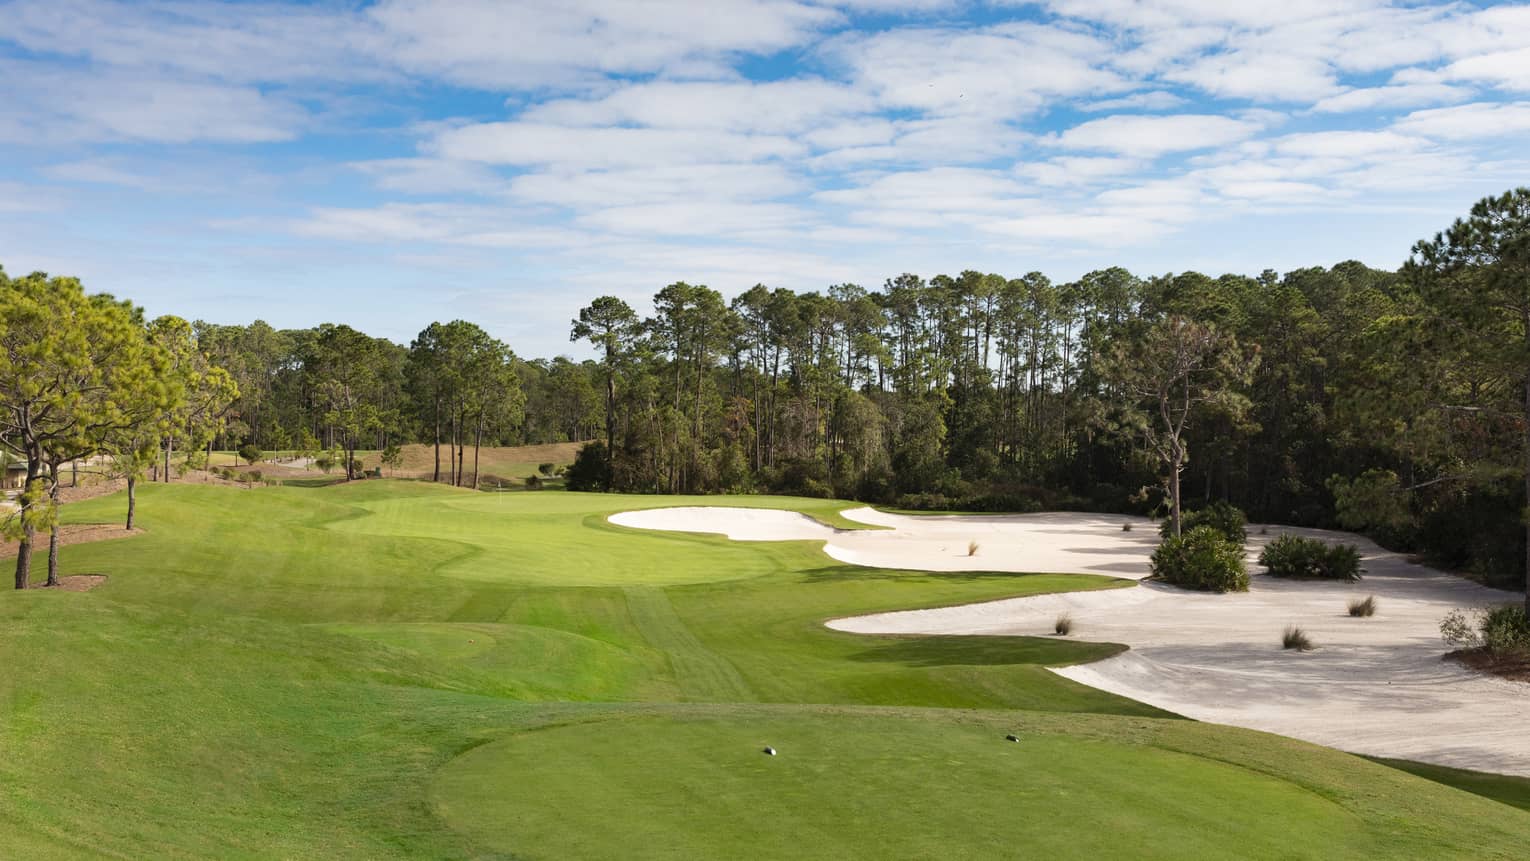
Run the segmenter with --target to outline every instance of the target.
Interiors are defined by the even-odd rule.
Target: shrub
[[[1504,605],[1486,612],[1483,616],[1480,628],[1484,645],[1487,650],[1496,654],[1509,653],[1520,653],[1530,651],[1530,622],[1522,605]]]
[[[241,446],[238,450],[238,456],[248,464],[253,465],[263,458],[263,451],[257,446],[252,443]]]
[[[1359,618],[1370,617],[1374,615],[1377,604],[1376,600],[1374,596],[1368,596],[1363,599],[1353,599],[1348,602],[1347,608],[1349,616]]]
[[[1285,628],[1282,638],[1282,648],[1289,650],[1308,651],[1312,650],[1314,646],[1309,636],[1300,627],[1292,625]]]
[[[1248,591],[1248,577],[1241,544],[1235,543],[1215,528],[1203,524],[1177,537],[1172,535],[1164,539],[1151,557],[1152,574],[1157,579],[1180,587],[1215,592]]]
[[[1054,623],[1054,630],[1057,635],[1065,636],[1071,633],[1073,621],[1070,614],[1065,613],[1058,616]]]
[[[1240,545],[1246,541],[1246,517],[1242,511],[1229,503],[1218,501],[1204,508],[1193,511],[1185,511],[1181,513],[1181,533],[1187,533],[1199,527],[1211,527],[1229,540]],[[1173,534],[1173,519],[1167,519],[1160,527],[1160,536],[1166,538]]]
[[[329,474],[337,463],[327,454],[320,454],[314,459],[313,463],[325,474]]]
[[[1259,562],[1270,576],[1297,579],[1325,579],[1351,582],[1361,579],[1360,556],[1356,548],[1349,545],[1331,545],[1316,539],[1287,535],[1272,540],[1261,552]]]
[[[1122,527],[1122,532],[1131,532],[1133,528],[1133,523],[1129,522],[1123,522]]]
[[[1464,611],[1459,609],[1451,611],[1442,621],[1440,627],[1442,639],[1448,644],[1463,648],[1479,648],[1492,654],[1530,654],[1530,621],[1522,605],[1502,605],[1489,610]]]
[[[969,541],[967,549],[967,556],[970,557],[975,556],[980,548],[980,544],[975,541]]]
[[[243,478],[248,483],[262,482],[263,478],[263,473],[259,470],[250,470],[245,472]]]
[[[543,481],[540,475],[534,473],[527,476],[525,480],[525,485],[528,490],[541,490],[543,487]]]
[[[612,478],[607,461],[607,447],[603,441],[592,441],[584,445],[577,454],[574,462],[566,471],[566,488],[572,491],[603,492],[610,488]]]
[[[539,464],[538,469],[539,473],[543,476],[553,476],[557,466],[553,463],[548,462]]]

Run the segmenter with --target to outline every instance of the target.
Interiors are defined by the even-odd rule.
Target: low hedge
[[[1206,526],[1213,528],[1230,541],[1240,544],[1246,541],[1246,516],[1242,510],[1226,502],[1219,501],[1197,510],[1181,512],[1181,534],[1187,533],[1199,527]],[[1173,534],[1173,522],[1171,518],[1165,520],[1160,527],[1160,536],[1166,538]]]
[[[1315,539],[1289,535],[1275,538],[1262,550],[1258,560],[1270,576],[1294,579],[1320,579],[1353,582],[1361,579],[1360,553],[1354,546],[1330,544]]]
[[[1242,544],[1230,540],[1214,527],[1202,525],[1190,530],[1182,535],[1165,537],[1151,557],[1152,574],[1158,580],[1185,588],[1222,593],[1247,590],[1249,583]]]

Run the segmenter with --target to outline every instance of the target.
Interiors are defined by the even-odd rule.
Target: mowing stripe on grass
[[[664,589],[660,587],[628,586],[623,591],[631,617],[645,640],[656,649],[666,654],[676,677],[676,682],[686,701],[749,702],[756,699],[746,681],[729,661],[708,649],[689,629],[675,611]]]

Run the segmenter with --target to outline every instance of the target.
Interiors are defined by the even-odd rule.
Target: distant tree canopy
[[[729,300],[709,286],[679,282],[657,290],[647,319],[618,297],[597,297],[571,321],[570,338],[594,348],[594,360],[523,359],[471,322],[432,323],[405,347],[330,323],[313,329],[133,322],[176,370],[150,430],[118,435],[117,450],[196,446],[342,452],[334,461],[349,464],[357,451],[416,441],[436,446],[435,479],[474,487],[478,472],[465,453],[478,445],[598,441],[568,474],[569,486],[635,492],[771,492],[854,498],[915,508],[1026,510],[1057,507],[1173,513],[1221,500],[1262,521],[1370,528],[1379,538],[1502,583],[1522,583],[1527,557],[1525,510],[1530,462],[1530,189],[1480,202],[1466,218],[1418,247],[1400,271],[1380,271],[1355,262],[1258,275],[1175,273],[1146,277],[1109,267],[1060,284],[1041,274],[897,275],[876,288],[840,283],[812,293],[755,285]],[[13,309],[5,323],[19,333],[26,312]],[[19,454],[25,444],[11,430],[4,439]],[[13,415],[19,392],[0,392]],[[13,306],[27,291],[7,286]]]

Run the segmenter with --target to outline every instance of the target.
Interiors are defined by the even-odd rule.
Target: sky
[[[757,283],[806,291],[852,281],[872,289],[899,273],[1042,272],[1061,282],[1116,264],[1141,274],[1281,271],[1354,259],[1388,270],[1483,196],[1530,183],[1530,5],[1359,0],[1044,0],[385,0],[339,3],[64,0],[0,0],[0,265],[13,276],[36,270],[80,277],[89,289],[135,300],[151,314],[294,328],[339,321],[404,343],[432,320],[474,319],[525,357],[588,353],[568,341],[569,319],[594,296],[616,294],[644,311],[653,292],[674,281],[707,284],[729,297]]]

